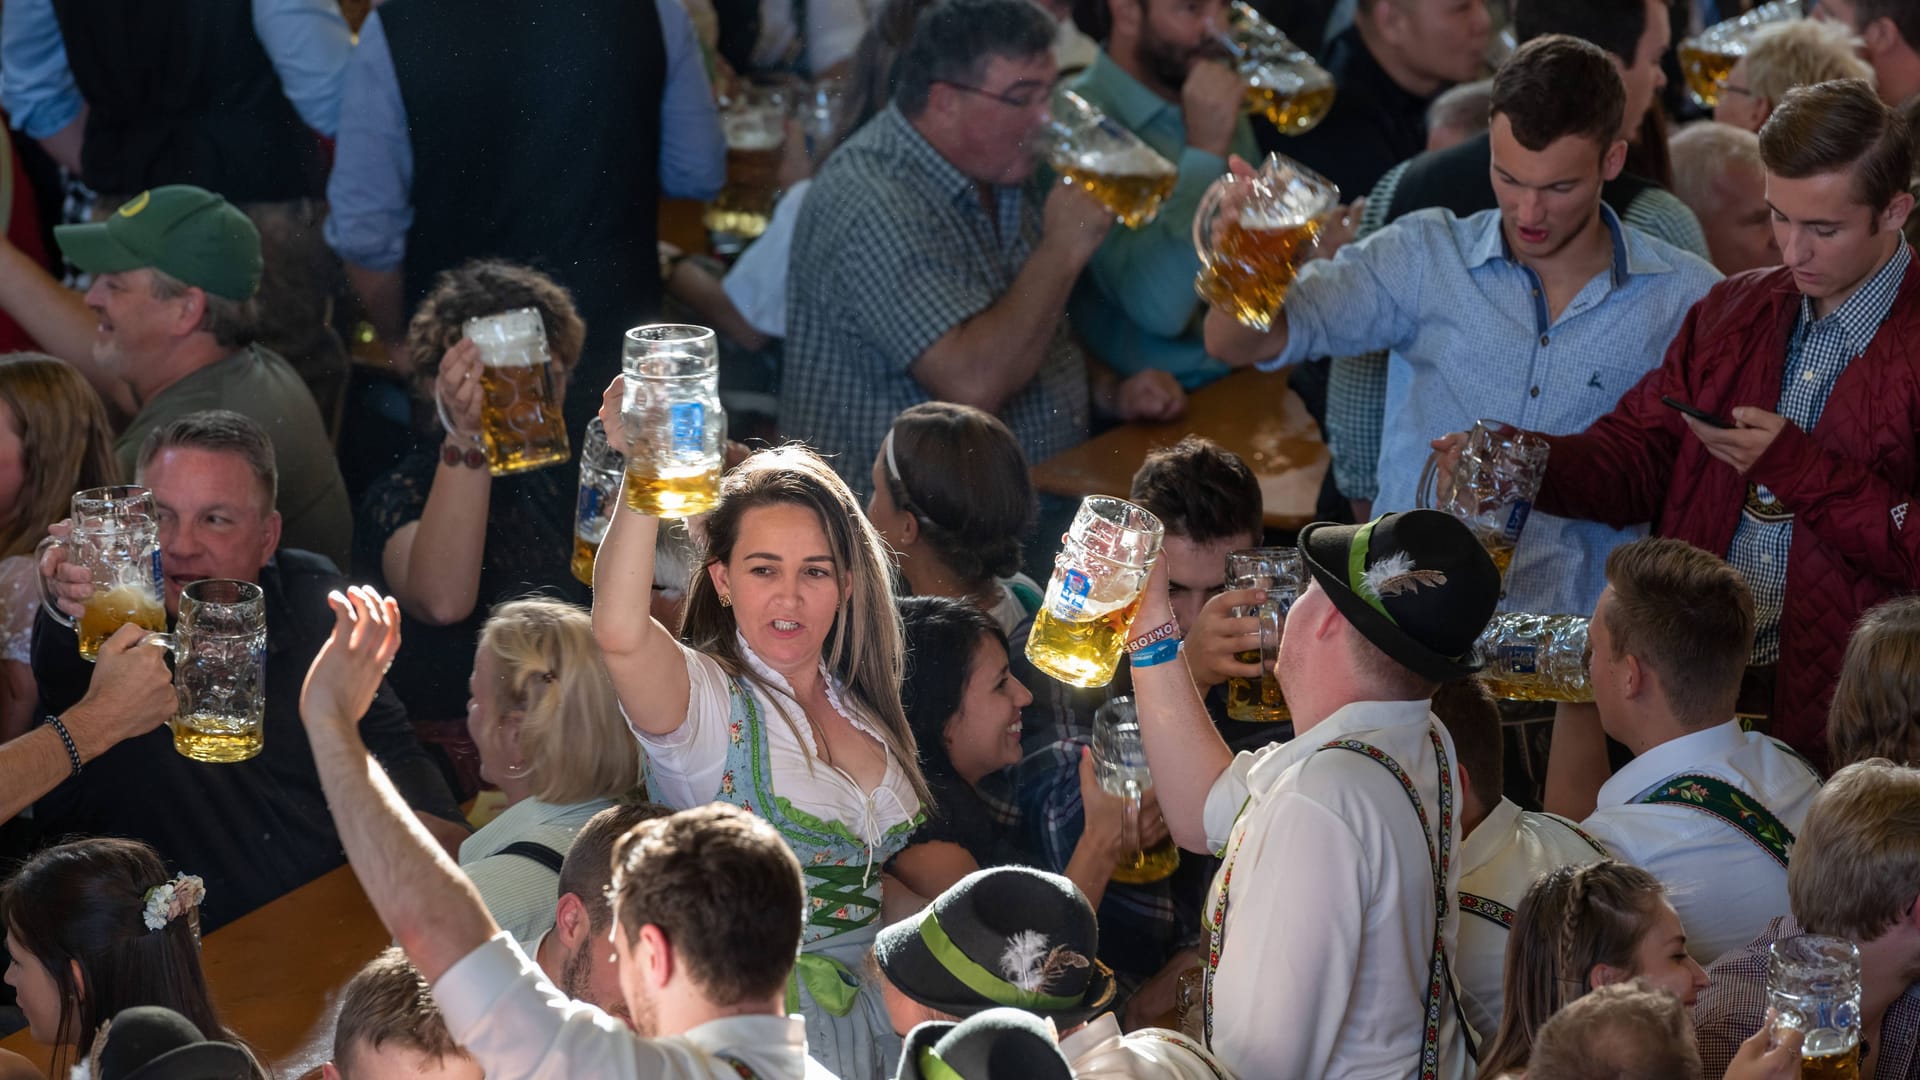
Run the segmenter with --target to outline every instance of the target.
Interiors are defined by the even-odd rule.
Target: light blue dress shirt
[[[394,270],[404,262],[406,234],[414,219],[410,199],[413,169],[406,114],[384,28],[377,10],[364,23],[346,75],[335,162],[327,190],[330,211],[323,230],[328,243],[344,260],[371,270]],[[661,26],[667,66],[661,109],[659,179],[663,195],[675,198],[711,199],[725,182],[726,147],[705,66],[690,18],[678,0],[654,0]]]
[[[1390,350],[1386,420],[1379,457],[1376,513],[1411,509],[1431,440],[1488,418],[1551,434],[1578,433],[1607,412],[1646,372],[1658,366],[1687,311],[1721,276],[1706,261],[1625,226],[1603,204],[1600,212],[1613,242],[1613,264],[1590,281],[1555,319],[1550,319],[1539,277],[1508,254],[1498,209],[1461,219],[1442,209],[1421,210],[1303,270],[1285,301],[1289,337],[1287,350],[1263,366],[1271,369],[1312,357]],[[1624,530],[1536,513],[1528,519],[1506,581],[1505,610],[1588,615],[1605,583],[1604,561],[1612,547],[1645,534],[1645,526]]]
[[[252,0],[254,29],[279,78],[286,95],[307,125],[327,136],[336,134],[340,112],[342,78],[352,49],[351,32],[335,0]],[[72,75],[52,0],[7,0],[0,18],[0,100],[18,130],[35,139],[51,137],[77,119],[85,103]]]

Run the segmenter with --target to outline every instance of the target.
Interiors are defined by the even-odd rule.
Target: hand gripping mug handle
[[[35,574],[42,600],[42,609],[60,624],[68,629],[78,631],[75,621],[59,607],[59,598],[54,595],[49,585],[47,577],[41,567],[47,551],[54,546],[65,546],[59,538],[50,535],[42,539],[36,547],[34,559]]]

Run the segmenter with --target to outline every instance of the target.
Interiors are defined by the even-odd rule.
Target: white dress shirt
[[[1156,1028],[1146,1028],[1123,1034],[1114,1014],[1106,1013],[1059,1040],[1062,1052],[1070,1061],[1074,1080],[1231,1080],[1231,1074],[1196,1042],[1182,1033]]]
[[[739,1061],[764,1080],[835,1080],[830,1073],[809,1058],[802,1019],[769,1015],[741,1016],[712,1021],[670,1038],[644,1039],[594,1006],[566,998],[503,931],[461,959],[432,987],[454,1041],[466,1048],[490,1080],[559,1080],[579,1077],[738,1080],[741,1074],[719,1054]]]
[[[1454,743],[1422,701],[1350,703],[1289,743],[1239,755],[1209,791],[1204,817],[1209,844],[1230,859],[1231,887],[1221,960],[1213,981],[1212,1053],[1238,1075],[1295,1080],[1402,1080],[1418,1074],[1435,926],[1434,880],[1429,848],[1446,828],[1455,851],[1444,886],[1450,902],[1459,886],[1458,816],[1443,820],[1439,800],[1439,767],[1428,731],[1438,731],[1452,767]],[[1452,999],[1440,1003],[1439,1077],[1462,1080],[1475,1069]],[[1315,751],[1330,740],[1350,737],[1390,755],[1413,781],[1434,833],[1424,831],[1403,786],[1382,764],[1346,750]],[[1449,956],[1454,952],[1458,914],[1451,901],[1441,929]],[[1219,904],[1220,878],[1216,877],[1207,911]]]
[[[1557,815],[1525,811],[1505,797],[1466,838],[1460,848],[1460,904],[1458,954],[1454,967],[1468,1020],[1484,1041],[1496,1034],[1503,1005],[1503,977],[1510,922],[1498,921],[1503,914],[1509,921],[1529,888],[1540,876],[1563,866],[1587,864],[1606,857],[1609,853],[1581,834],[1573,823]]]
[[[1637,802],[1681,773],[1699,773],[1721,779],[1753,798],[1797,834],[1821,782],[1809,764],[1770,738],[1743,731],[1735,720],[1661,743],[1643,753],[1609,779],[1599,792],[1595,811],[1582,825],[1621,859],[1646,869],[1663,883],[1689,937],[1689,952],[1703,965],[1752,941],[1773,917],[1789,912],[1785,868],[1739,829],[1691,806]]]
[[[547,847],[564,859],[579,829],[596,813],[614,804],[608,798],[557,806],[529,796],[501,812],[499,816],[465,839],[459,850],[459,865],[475,886],[497,925],[512,935],[523,950],[534,951],[541,937],[554,926],[558,893],[558,872],[531,858],[502,851],[516,842],[531,842]]]

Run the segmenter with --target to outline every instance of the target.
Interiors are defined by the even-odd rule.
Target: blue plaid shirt
[[[1912,256],[1904,241],[1879,271],[1825,318],[1815,317],[1811,299],[1803,295],[1798,316],[1789,342],[1777,412],[1804,431],[1813,431],[1836,382],[1854,358],[1865,353],[1889,313]],[[1779,655],[1779,627],[1794,527],[1793,514],[1763,485],[1749,483],[1746,501],[1726,558],[1742,573],[1751,588],[1755,604],[1756,633],[1751,660],[1756,665],[1775,663]]]
[[[871,493],[871,465],[883,438],[899,411],[932,398],[910,369],[932,344],[957,326],[988,309],[1008,291],[1040,237],[1044,179],[991,189],[996,213],[988,215],[977,185],[931,146],[898,110],[890,105],[834,151],[812,183],[796,224],[789,269],[786,343],[780,402],[782,431],[819,450],[860,497]],[[1085,441],[1091,419],[1085,360],[1061,319],[1039,372],[999,412],[1031,461],[1039,461]]]
[[[1308,263],[1286,299],[1289,345],[1266,368],[1324,355],[1349,356],[1386,348],[1391,354],[1375,513],[1412,509],[1430,440],[1489,418],[1550,434],[1579,432],[1603,415],[1648,371],[1658,366],[1687,311],[1721,277],[1708,262],[1622,225],[1604,204],[1600,213],[1614,246],[1612,264],[1583,287],[1557,318],[1550,318],[1541,282],[1531,269],[1508,255],[1498,209],[1459,218],[1439,208],[1419,211],[1340,251],[1334,259]],[[1507,578],[1503,609],[1539,613],[1589,614],[1605,584],[1604,561],[1612,547],[1645,534],[1645,526],[1623,530],[1536,513],[1529,519]]]

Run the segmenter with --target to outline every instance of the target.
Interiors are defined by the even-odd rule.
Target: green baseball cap
[[[55,239],[70,262],[88,274],[113,273],[145,268],[155,268],[180,281],[236,302],[253,297],[262,275],[261,243],[257,229],[242,212],[217,194],[192,185],[168,185],[141,192],[111,214],[105,222],[55,227]]]

